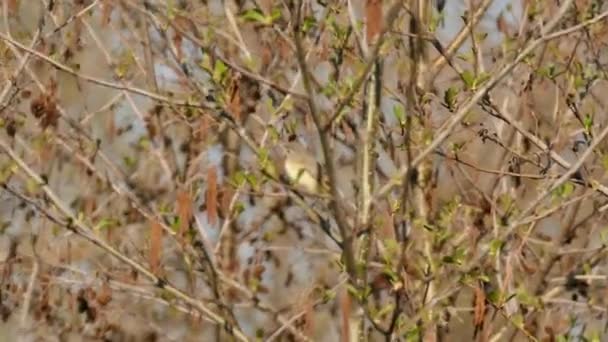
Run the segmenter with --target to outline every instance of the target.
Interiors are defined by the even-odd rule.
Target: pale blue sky
[[[496,30],[496,22],[500,15],[510,23],[516,25],[518,20],[521,16],[521,1],[503,0],[494,0],[486,15],[480,24],[479,29],[489,32],[488,41],[494,44],[498,44],[501,40],[501,36]],[[467,1],[463,0],[446,0],[446,4],[444,10],[444,26],[439,29],[437,33],[440,39],[444,42],[449,42],[451,37],[458,33],[463,24],[461,17],[467,9]]]

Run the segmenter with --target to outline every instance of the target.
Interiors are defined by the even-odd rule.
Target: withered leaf
[[[381,29],[382,23],[382,0],[367,0],[365,12],[366,12],[366,35],[368,43],[371,43],[379,34]]]
[[[160,262],[162,250],[162,233],[163,235],[162,227],[158,221],[155,220],[151,222],[150,240],[149,261],[150,267],[153,273],[158,274],[160,266]]]
[[[177,212],[179,219],[179,232],[181,236],[184,236],[189,226],[189,224],[193,214],[193,207],[192,200],[188,192],[184,190],[180,190],[177,196]]]
[[[207,171],[207,187],[206,196],[207,216],[210,224],[215,225],[217,221],[218,212],[217,203],[217,171],[215,167],[210,167]]]

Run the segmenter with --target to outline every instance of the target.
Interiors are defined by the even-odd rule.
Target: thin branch
[[[40,52],[25,46],[17,41],[2,33],[0,33],[0,40],[3,40],[12,45],[50,64],[59,70],[60,70],[90,83],[113,89],[125,91],[136,94],[161,102],[179,106],[197,107],[200,105],[187,101],[177,101],[167,97],[139,88],[120,84],[108,81],[81,73],[63,64],[56,61]],[[201,106],[205,109],[209,107]]]
[[[307,101],[310,112],[315,125],[318,131],[328,175],[330,191],[332,198],[330,204],[335,216],[342,240],[343,255],[347,273],[351,276],[352,280],[356,279],[355,256],[353,248],[353,232],[348,226],[344,213],[340,207],[340,198],[337,185],[338,184],[333,155],[327,135],[322,128],[321,118],[316,105],[308,68],[306,61],[301,39],[301,11],[302,3],[300,0],[296,6],[294,30],[294,37],[298,64],[302,74],[302,79],[307,95]]]
[[[421,163],[426,157],[434,151],[446,140],[474,106],[487,95],[489,91],[495,87],[505,77],[535,49],[543,43],[561,36],[572,32],[571,28],[556,32],[554,34],[544,35],[529,43],[525,49],[516,57],[514,61],[503,67],[470,97],[448,121],[440,132],[433,140],[413,161],[411,167],[415,167]],[[379,189],[374,198],[377,199],[383,197],[395,187],[401,185],[404,177],[408,171],[408,167],[404,165],[389,182]],[[584,25],[577,25],[579,29],[595,23],[608,15],[608,11],[601,15],[585,22]],[[555,19],[547,25],[547,31],[551,31],[560,21]],[[561,7],[568,8],[574,0],[567,0]],[[566,9],[562,9],[560,18],[564,15]],[[608,188],[605,188],[606,194],[608,194]]]
[[[333,114],[329,121],[323,126],[322,131],[324,133],[328,132],[334,123],[342,116],[342,112],[350,103],[354,97],[359,91],[364,83],[368,78],[369,74],[372,70],[375,62],[380,52],[380,49],[386,38],[386,33],[390,31],[395,20],[397,19],[403,4],[403,0],[396,0],[389,8],[386,16],[383,21],[384,25],[371,52],[367,58],[364,69],[354,81],[349,91],[341,98],[336,106]]]
[[[45,180],[27,165],[17,154],[4,139],[0,139],[0,148],[5,151],[18,166],[23,171],[36,182],[58,210],[67,217],[67,221],[63,226],[67,229],[77,234],[135,270],[147,278],[158,288],[193,306],[202,313],[206,315],[217,323],[225,327],[226,331],[241,341],[249,341],[244,333],[236,327],[228,325],[226,319],[217,314],[200,301],[188,295],[170,284],[164,279],[157,276],[150,270],[141,264],[130,258],[119,251],[100,238],[94,233],[92,228],[85,223],[80,217],[73,213],[67,204],[62,201],[59,197],[48,185]]]
[[[434,80],[441,70],[443,66],[451,61],[451,59],[466,40],[472,29],[476,26],[493,2],[493,0],[484,0],[484,2],[479,5],[476,10],[449,45],[441,54],[436,60],[433,62],[428,74],[432,75],[428,80]]]

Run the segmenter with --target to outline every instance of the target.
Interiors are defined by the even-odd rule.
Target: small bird
[[[320,195],[327,194],[329,189],[326,178],[323,173],[323,168],[316,158],[301,145],[294,143],[290,143],[285,148],[285,154],[284,169],[287,177],[295,186],[310,193]]]

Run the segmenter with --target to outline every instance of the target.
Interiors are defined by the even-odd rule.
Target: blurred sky
[[[504,19],[510,24],[517,25],[518,20],[521,16],[522,9],[520,0],[494,0],[490,8],[480,24],[479,28],[489,34],[487,41],[490,45],[499,44],[502,38],[500,33],[496,29],[497,20],[502,13]],[[463,22],[461,17],[467,9],[470,1],[462,0],[446,0],[446,4],[444,10],[444,25],[438,29],[437,33],[440,40],[444,43],[449,42],[452,37],[458,33],[462,26]]]

